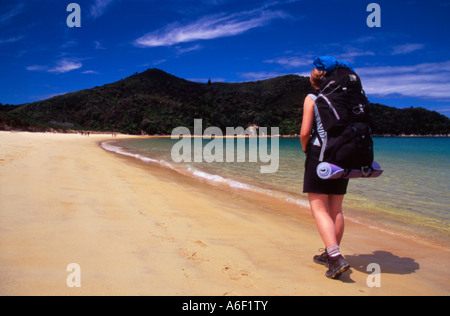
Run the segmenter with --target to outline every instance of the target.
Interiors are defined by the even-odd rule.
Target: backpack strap
[[[310,135],[310,140],[308,146],[314,145],[315,141],[318,140],[321,145],[321,141],[320,137],[317,132],[318,127],[317,126],[317,112],[315,103],[317,98],[318,97],[314,94],[309,94],[308,97],[310,97],[314,102],[314,111],[313,124]]]

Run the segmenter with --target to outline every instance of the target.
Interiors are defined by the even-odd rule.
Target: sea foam
[[[183,175],[204,180],[213,185],[223,185],[233,189],[248,191],[265,195],[271,197],[284,200],[284,201],[304,207],[310,207],[307,201],[293,197],[285,193],[263,188],[232,179],[226,178],[220,175],[212,174],[197,169],[192,167],[183,167],[182,165],[174,163],[170,163],[164,160],[159,160],[151,158],[145,156],[127,151],[122,147],[116,145],[109,141],[101,143],[102,148],[108,151],[125,156],[134,158],[147,163],[154,163],[177,172]]]

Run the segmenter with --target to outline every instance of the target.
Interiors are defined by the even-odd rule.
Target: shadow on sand
[[[396,256],[390,252],[384,251],[375,251],[371,254],[349,255],[345,255],[345,257],[353,269],[368,275],[372,273],[372,270],[367,271],[368,266],[374,262],[380,266],[382,274],[397,274],[402,275],[415,273],[421,266],[412,258]],[[351,283],[355,282],[350,278],[350,274],[344,274],[341,278],[341,282]]]

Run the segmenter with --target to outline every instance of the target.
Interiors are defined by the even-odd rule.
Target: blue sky
[[[0,102],[4,104],[22,104],[113,82],[150,68],[158,68],[182,78],[202,82],[208,81],[237,82],[260,80],[287,74],[309,75],[315,56],[331,55],[352,63],[361,77],[366,91],[371,101],[401,108],[420,106],[450,116],[450,0],[409,1],[405,0],[327,0],[275,0],[271,1],[215,0],[186,1],[182,0],[66,0],[0,0]],[[81,11],[81,28],[69,28],[66,21],[70,13],[65,10],[72,1],[80,5]],[[369,28],[366,22],[368,16],[367,7],[373,1],[381,7],[381,28]]]

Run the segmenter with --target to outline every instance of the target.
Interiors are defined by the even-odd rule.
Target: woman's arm
[[[304,152],[306,152],[308,144],[310,140],[310,135],[313,123],[314,113],[314,102],[312,98],[308,96],[305,99],[304,103],[303,112],[303,118],[301,130],[300,134],[300,138],[302,146]]]

